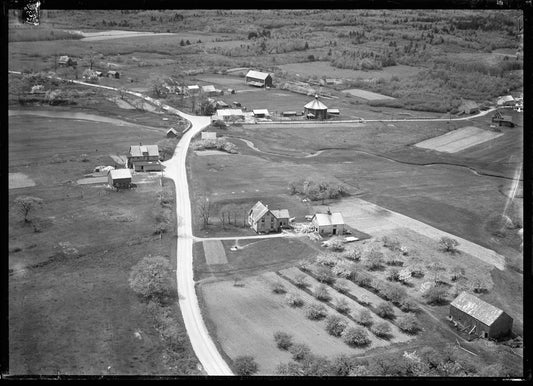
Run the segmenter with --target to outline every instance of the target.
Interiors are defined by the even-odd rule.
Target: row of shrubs
[[[233,154],[237,154],[237,146],[234,144],[222,138],[215,139],[201,139],[196,141],[192,143],[192,148],[195,150],[201,150],[214,149],[224,151]]]

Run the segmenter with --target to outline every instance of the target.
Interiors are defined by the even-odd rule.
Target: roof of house
[[[251,111],[254,113],[252,114],[257,115],[269,115],[269,111],[266,109],[255,109]]]
[[[246,75],[246,77],[249,77],[257,79],[265,80],[270,74],[253,70],[250,70]]]
[[[469,100],[464,100],[460,107],[460,109],[478,109],[479,107],[479,106],[476,102]]]
[[[327,110],[327,106],[318,100],[318,96],[314,96],[316,97],[310,102],[305,105],[304,108],[314,110]]]
[[[191,90],[194,89],[199,89],[199,86],[197,85],[190,85],[186,87]]]
[[[482,300],[477,297],[466,292],[463,292],[453,300],[450,305],[462,311],[480,321],[488,326],[492,325],[503,312],[502,310]]]
[[[207,86],[202,86],[202,91],[205,92],[216,92],[216,88],[212,85],[205,85]]]
[[[97,77],[98,75],[97,71],[92,70],[90,69],[86,69],[82,74],[82,76],[89,77]]]
[[[235,116],[235,115],[239,116],[243,116],[243,111],[240,109],[221,109],[217,110],[217,115],[222,116]]]
[[[252,208],[249,213],[252,218],[253,221],[256,222],[260,219],[269,211],[268,207],[264,205],[261,201],[258,201]]]
[[[344,221],[342,216],[341,213],[336,212],[331,214],[325,213],[316,213],[313,217],[313,219],[317,219],[316,220],[317,225],[321,226],[338,225],[344,224]]]
[[[178,133],[174,128],[170,128],[167,132],[167,134],[171,132],[175,134],[179,134]]]
[[[282,209],[278,210],[271,210],[271,213],[274,214],[272,215],[278,219],[287,218],[289,218],[290,217],[288,209]]]
[[[60,56],[59,58],[59,62],[65,62],[69,60],[69,57],[67,56]]]
[[[143,156],[143,152],[148,152],[148,156],[159,156],[159,152],[158,147],[157,145],[141,145],[139,146],[130,146],[129,155],[135,157],[139,156]]]
[[[128,178],[131,179],[132,177],[130,169],[126,169],[128,168],[124,169],[114,169],[109,171],[108,173],[111,177],[113,180],[118,179],[124,179]]]
[[[511,95],[506,95],[508,96],[504,96],[498,99],[497,104],[502,104],[506,102],[510,102],[515,100],[514,99]]]

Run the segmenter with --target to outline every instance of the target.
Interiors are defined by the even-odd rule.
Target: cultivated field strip
[[[329,286],[328,291],[331,296],[333,302],[335,298],[346,300],[350,308],[349,314],[358,313],[366,308],[371,313],[374,323],[383,322],[387,323],[391,328],[392,338],[388,341],[377,337],[369,330],[369,336],[371,336],[373,346],[380,346],[389,343],[403,342],[413,338],[412,337],[403,333],[392,323],[378,316],[369,308],[362,305],[349,297],[339,293]],[[292,280],[294,280],[297,275],[303,273],[298,268],[295,267],[280,271],[281,274]],[[311,291],[322,283],[311,276],[306,274],[306,281],[310,284],[308,287]],[[317,299],[303,291],[299,289],[299,295],[304,293],[310,302],[322,303]],[[328,304],[326,305],[329,307],[328,312],[336,314],[345,317]],[[397,307],[394,307],[394,312],[397,317],[404,315]],[[292,283],[291,284],[292,287],[297,288]],[[382,298],[380,302],[386,302]]]
[[[417,147],[449,153],[455,153],[485,142],[499,137],[503,135],[503,133],[498,133],[481,129],[473,126],[458,129],[437,137],[420,142],[414,145]]]

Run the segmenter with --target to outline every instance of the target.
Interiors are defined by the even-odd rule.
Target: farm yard
[[[521,377],[529,371],[523,365],[523,145],[523,17],[518,10],[451,10],[438,13],[422,10],[188,10],[42,10],[40,27],[22,23],[17,10],[9,10],[8,238],[10,375],[180,375],[443,376]],[[466,312],[467,319],[456,319],[457,298],[466,292],[506,312],[512,319],[512,331],[503,341],[481,338],[481,332],[464,324],[480,319]],[[106,172],[130,164],[129,147],[157,144],[164,172]],[[244,123],[220,112],[226,124],[207,118],[224,105],[246,112]]]

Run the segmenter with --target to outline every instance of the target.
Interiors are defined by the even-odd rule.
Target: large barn
[[[272,87],[272,76],[268,73],[261,72],[253,70],[251,70],[246,74],[245,78],[246,84],[258,87]]]
[[[473,295],[463,291],[450,305],[450,320],[457,326],[469,334],[474,334],[481,337],[488,338],[497,338],[506,336],[511,332],[513,319],[502,310],[484,301]]]
[[[327,106],[318,100],[318,95],[315,95],[315,98],[304,106],[304,112],[307,118],[314,119],[326,119],[328,110]]]

